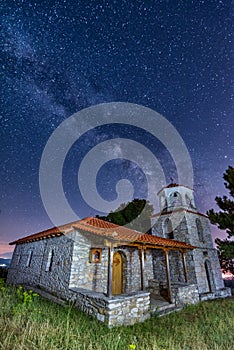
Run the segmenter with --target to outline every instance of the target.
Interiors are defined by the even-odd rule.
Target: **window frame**
[[[51,272],[52,270],[52,268],[54,260],[54,249],[50,249],[50,252],[49,250],[46,266],[45,271],[47,272]]]
[[[102,259],[102,249],[100,248],[91,248],[90,250],[90,254],[89,259],[90,263],[101,263]],[[98,254],[98,257],[95,258],[95,255]]]
[[[26,267],[30,267],[32,260],[33,252],[34,251],[30,250],[28,255],[27,264],[26,262]]]

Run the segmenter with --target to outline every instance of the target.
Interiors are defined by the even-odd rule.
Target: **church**
[[[160,207],[160,212],[151,216],[151,233],[143,233],[96,218],[90,217],[25,237],[9,243],[15,247],[7,279],[7,284],[20,285],[30,288],[51,299],[73,302],[76,307],[105,323],[110,327],[120,325],[130,325],[138,322],[142,322],[156,313],[160,315],[180,309],[185,305],[190,303],[194,304],[205,300],[231,296],[231,290],[224,287],[217,252],[213,246],[208,217],[197,210],[194,200],[193,189],[176,183],[172,183],[158,191]]]

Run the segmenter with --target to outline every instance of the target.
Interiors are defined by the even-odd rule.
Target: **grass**
[[[70,306],[61,306],[33,294],[23,296],[23,292],[18,289],[4,286],[3,282],[0,286],[0,349],[9,350],[114,350],[130,349],[141,350],[225,350],[234,348],[233,330],[234,326],[234,298],[210,301],[188,306],[181,311],[160,318],[155,317],[143,323],[132,326],[109,329],[104,325]]]

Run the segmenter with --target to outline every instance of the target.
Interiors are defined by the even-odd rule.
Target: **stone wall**
[[[198,288],[196,284],[181,283],[177,282],[177,283],[172,282],[171,285],[171,302],[177,306],[182,306],[186,304],[195,304],[199,302],[199,295]],[[161,282],[159,282],[156,280],[150,280],[149,282],[149,286],[147,290],[151,293],[152,296],[157,298],[159,296],[163,293],[167,294],[167,285],[165,281]]]
[[[21,284],[31,286],[37,286],[50,291],[56,295],[58,295],[63,298],[68,299],[72,296],[69,290],[69,285],[71,261],[73,246],[73,241],[66,236],[62,236],[28,243],[20,244],[16,246],[13,256],[7,279],[7,283],[12,284]],[[51,269],[47,271],[49,255],[53,249],[53,260],[51,265]],[[31,252],[31,261],[29,267],[27,265],[30,252]]]
[[[153,279],[154,279],[160,282],[160,281],[164,281],[166,278],[166,267],[164,253],[163,251],[159,249],[155,249],[152,254],[153,256],[153,270],[154,274]]]
[[[210,227],[209,219],[206,217],[195,213],[191,213],[187,212],[186,214],[186,218],[190,243],[191,244],[198,247],[207,248],[213,249],[213,244]],[[196,220],[199,220],[201,224],[202,228],[202,234],[203,240],[200,239],[199,236],[196,223]]]
[[[177,305],[196,304],[200,301],[199,296],[198,288],[196,284],[186,284],[180,283],[182,284],[176,283],[172,283],[171,287],[172,295],[172,302],[176,304]]]
[[[72,259],[70,281],[69,288],[84,288],[88,290],[92,290],[96,292],[106,293],[107,285],[108,261],[108,251],[104,248],[101,240],[96,240],[92,239],[92,236],[82,234],[76,231],[72,234],[72,239],[74,243]],[[90,248],[102,248],[101,261],[95,263],[90,261]]]
[[[231,289],[226,287],[216,291],[209,293],[202,294],[200,295],[200,299],[201,301],[210,300],[218,298],[223,298],[230,297],[232,296]]]
[[[150,317],[150,293],[144,292],[138,292],[137,294],[129,295],[124,295],[108,298],[98,293],[85,291],[78,288],[73,288],[75,301],[75,306],[87,313],[95,317],[100,321],[106,323],[110,327],[121,325],[131,325],[135,323],[144,321]]]
[[[206,293],[217,290],[222,289],[224,285],[220,269],[220,266],[216,249],[206,249],[198,248],[193,253],[194,263],[199,293]],[[209,277],[207,276],[207,272],[205,266],[206,261],[210,265],[209,272]],[[211,284],[209,286],[208,278]]]
[[[177,251],[169,251],[169,256],[170,274],[172,282],[185,282],[185,278],[184,273],[181,253]],[[153,263],[154,279],[160,282],[166,281],[166,267],[164,253],[161,249],[155,249],[152,254],[153,254]],[[196,283],[195,273],[194,268],[194,264],[192,254],[191,252],[186,252],[186,260],[187,272],[188,278],[190,283]]]
[[[211,234],[209,223],[209,219],[203,215],[195,212],[190,212],[185,210],[181,210],[170,213],[165,213],[153,218],[152,221],[152,234],[158,236],[166,238],[165,227],[165,222],[168,217],[171,221],[174,235],[174,239],[189,243],[195,246],[209,248],[213,248],[213,244]],[[200,221],[202,228],[202,232],[203,240],[200,240],[198,234],[196,220]]]
[[[72,238],[74,242],[73,254],[71,266],[70,288],[82,288],[102,293],[107,293],[108,260],[108,251],[101,241],[96,239],[92,236],[84,235],[76,230]],[[142,290],[141,289],[141,276],[139,252],[137,248],[131,247],[120,246],[114,248],[114,253],[117,252],[121,254],[123,262],[123,293],[130,293]],[[153,267],[152,254],[151,250],[147,250],[145,256],[145,266],[144,271],[145,285],[148,286],[148,280],[153,278]],[[98,248],[98,247],[102,249],[101,261],[98,263],[93,263],[89,261],[90,248]]]
[[[141,278],[140,259],[139,252],[137,248],[131,247],[119,247],[114,250],[121,252],[124,256],[123,275],[123,293],[132,293],[141,290]],[[151,250],[147,250],[145,255],[144,264],[144,276],[145,286],[148,286],[148,280],[153,278],[153,267],[152,254]]]
[[[121,247],[115,248],[115,251],[119,251],[122,255],[123,259],[123,293],[129,293],[136,292],[141,290],[140,263],[139,255],[138,250],[137,248],[130,247],[126,248],[119,246]]]
[[[147,249],[146,252],[145,259],[144,264],[145,262],[144,271],[144,276],[145,286],[147,289],[149,280],[153,279],[154,278],[153,263],[153,250]]]

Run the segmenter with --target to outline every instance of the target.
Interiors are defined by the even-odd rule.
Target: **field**
[[[147,350],[151,349],[160,350],[225,350],[234,348],[234,339],[233,335],[234,323],[234,298],[204,302],[194,306],[190,305],[181,311],[160,318],[156,315],[146,322],[132,326],[109,329],[104,325],[75,309],[71,305],[61,306],[35,295],[31,291],[26,292],[21,288],[6,287],[2,279],[0,285],[0,349],[5,350],[110,350]]]

